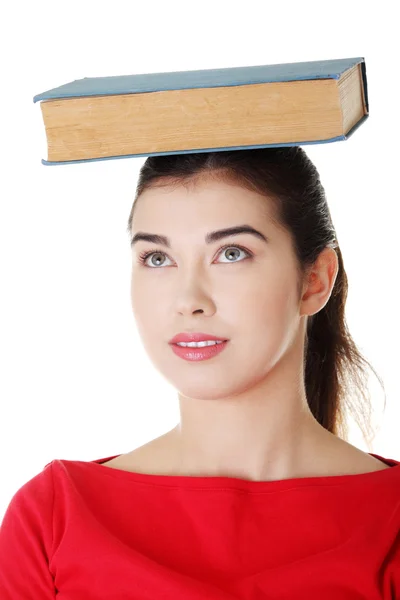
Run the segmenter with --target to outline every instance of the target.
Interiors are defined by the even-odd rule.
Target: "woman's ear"
[[[313,266],[309,269],[303,289],[302,304],[302,314],[308,315],[312,315],[320,311],[328,302],[332,292],[336,279],[339,267],[338,259],[336,251],[332,248],[325,248],[320,254]]]

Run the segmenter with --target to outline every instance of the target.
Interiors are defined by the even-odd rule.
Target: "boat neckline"
[[[360,483],[384,479],[391,472],[400,476],[400,462],[394,459],[386,458],[374,453],[367,453],[392,468],[356,474],[303,477],[275,480],[266,480],[258,481],[230,476],[205,476],[171,475],[135,472],[102,465],[104,463],[123,454],[118,454],[90,461],[70,460],[61,460],[62,463],[73,463],[77,465],[86,466],[100,474],[104,474],[114,478],[151,485],[173,487],[205,487],[209,488],[225,486],[232,487],[242,487],[257,490],[269,490],[303,486],[316,486],[337,485],[347,483]]]

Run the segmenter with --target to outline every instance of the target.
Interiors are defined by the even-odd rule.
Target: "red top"
[[[252,481],[230,477],[200,477],[142,474],[101,466],[115,456],[90,461],[54,460],[19,489],[11,499],[0,528],[0,600],[64,600],[376,600],[400,599],[400,462],[372,454],[393,468],[364,474],[300,478],[272,481]]]

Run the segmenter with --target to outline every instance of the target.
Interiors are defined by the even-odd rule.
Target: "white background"
[[[8,3],[1,16],[1,82],[0,273],[1,277],[0,346],[0,444],[1,462],[0,519],[15,491],[55,458],[91,460],[127,452],[173,428],[179,419],[177,394],[152,366],[141,345],[130,306],[131,251],[126,226],[143,157],[58,166],[42,166],[41,159],[47,159],[47,146],[39,102],[33,103],[33,95],[83,77],[230,67],[365,56],[371,116],[348,141],[303,147],[320,171],[342,251],[349,284],[346,321],[358,346],[383,379],[388,400],[384,411],[384,392],[372,374],[369,381],[376,414],[377,435],[372,448],[375,453],[400,460],[399,416],[400,389],[399,378],[399,160],[396,142],[399,138],[397,85],[399,51],[394,2],[341,2],[209,2],[45,1]],[[367,451],[358,429],[353,427],[350,442]]]

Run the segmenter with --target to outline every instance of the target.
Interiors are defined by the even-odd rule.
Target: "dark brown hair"
[[[305,340],[305,360],[304,371],[306,396],[311,412],[319,423],[330,432],[347,440],[348,434],[346,410],[350,411],[361,431],[369,449],[372,440],[375,436],[371,423],[371,401],[368,393],[365,366],[369,366],[377,377],[384,390],[384,384],[371,365],[362,355],[349,332],[345,316],[345,307],[348,290],[348,281],[325,193],[318,171],[303,149],[297,146],[242,150],[206,152],[152,156],[148,157],[141,168],[135,197],[128,222],[128,234],[132,235],[132,225],[135,206],[140,195],[145,189],[166,186],[194,184],[203,177],[213,177],[258,192],[272,200],[277,223],[290,233],[298,265],[300,292],[303,277],[315,262],[323,249],[327,247],[334,248],[338,257],[339,269],[330,298],[324,308],[308,318]]]

